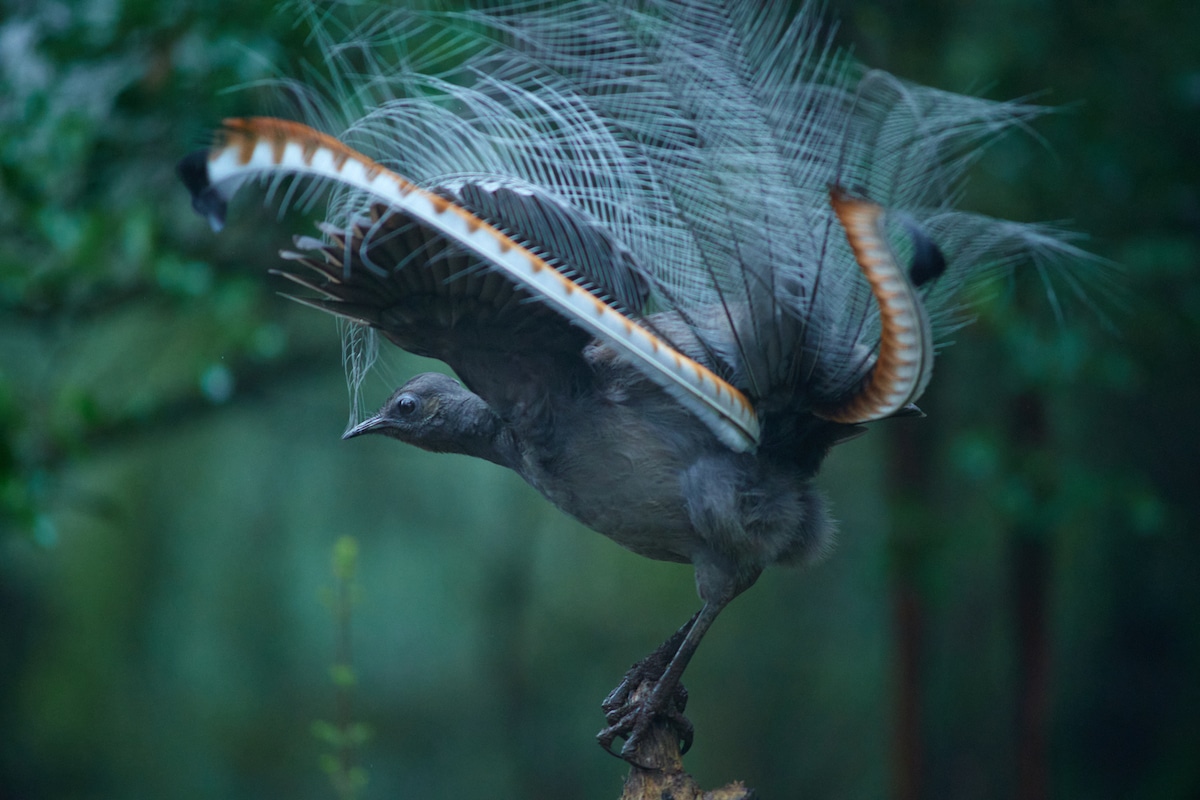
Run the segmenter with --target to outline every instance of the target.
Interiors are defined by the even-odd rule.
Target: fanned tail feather
[[[375,201],[420,218],[625,355],[736,450],[753,449],[760,437],[757,413],[806,412],[849,424],[905,412],[930,381],[935,343],[961,322],[961,287],[1028,259],[1045,272],[1089,258],[1058,230],[958,211],[964,173],[996,138],[1046,112],[1026,103],[998,103],[906,83],[884,72],[864,70],[835,48],[815,2],[792,14],[785,4],[703,0],[513,0],[494,8],[442,13],[399,8],[369,16],[360,27],[336,28],[323,8],[303,5],[330,73],[320,90],[289,83],[307,120],[340,133],[340,140],[295,123],[258,119],[234,121],[221,146],[180,166],[198,211],[216,227],[224,223],[225,202],[246,177],[287,172],[329,179],[335,186],[326,234],[333,242]],[[381,325],[378,309],[322,282],[334,278],[327,262],[314,279],[291,278],[319,295],[307,302],[364,324]],[[670,311],[688,329],[687,343],[656,332],[654,313]],[[365,270],[396,268],[362,255]]]

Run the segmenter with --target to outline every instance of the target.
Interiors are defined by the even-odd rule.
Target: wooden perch
[[[756,797],[754,790],[748,789],[740,782],[734,782],[724,787],[706,792],[700,788],[694,778],[683,770],[680,737],[674,726],[665,720],[656,720],[638,748],[620,800],[752,800]],[[639,686],[632,697],[635,701],[653,689],[653,682],[647,680]]]

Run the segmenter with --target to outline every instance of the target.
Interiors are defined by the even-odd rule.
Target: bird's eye
[[[397,399],[395,405],[395,409],[400,416],[407,416],[412,414],[418,409],[418,400],[412,395],[406,393]]]

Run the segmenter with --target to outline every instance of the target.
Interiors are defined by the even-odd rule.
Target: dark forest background
[[[244,197],[233,225],[213,237],[173,178],[174,163],[225,115],[281,111],[274,89],[250,87],[316,59],[291,13],[266,1],[0,0],[0,798],[336,798],[325,769],[338,764],[336,732],[348,719],[371,729],[355,758],[368,777],[359,797],[616,797],[624,770],[593,743],[601,699],[627,667],[687,618],[697,604],[689,568],[643,561],[566,519],[509,473],[465,458],[430,455],[383,439],[339,442],[348,409],[335,322],[279,298],[265,268],[320,211],[279,222],[276,210]],[[1121,266],[1116,291],[1093,286],[1097,308],[1068,296],[1059,320],[1032,269],[1003,286],[940,359],[922,420],[883,425],[832,455],[822,479],[842,523],[837,552],[807,572],[772,571],[722,616],[687,674],[698,741],[686,763],[706,785],[741,778],[768,798],[1200,798],[1200,378],[1200,3],[1154,0],[875,0],[835,3],[840,40],[867,63],[923,83],[1000,99],[1031,96],[1061,111],[1001,143],[979,167],[966,202],[975,209],[1025,220],[1062,220],[1089,236],[1088,249]],[[400,355],[369,385],[372,404],[426,364]],[[338,580],[330,566],[335,540],[356,538],[357,569]],[[356,684],[332,667],[349,629]],[[336,620],[342,588],[352,597],[349,628]]]

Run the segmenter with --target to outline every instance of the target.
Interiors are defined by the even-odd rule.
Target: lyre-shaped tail
[[[933,339],[928,317],[913,282],[901,267],[884,231],[884,209],[877,204],[852,196],[840,187],[832,186],[830,193],[832,205],[845,231],[849,244],[878,304],[880,317],[880,344],[873,366],[858,390],[835,406],[815,409],[817,415],[832,422],[861,423],[891,416],[917,400],[924,391],[932,375],[933,357]],[[921,239],[916,242],[919,255],[928,250],[913,268],[921,282],[932,280],[946,266],[933,243]]]

